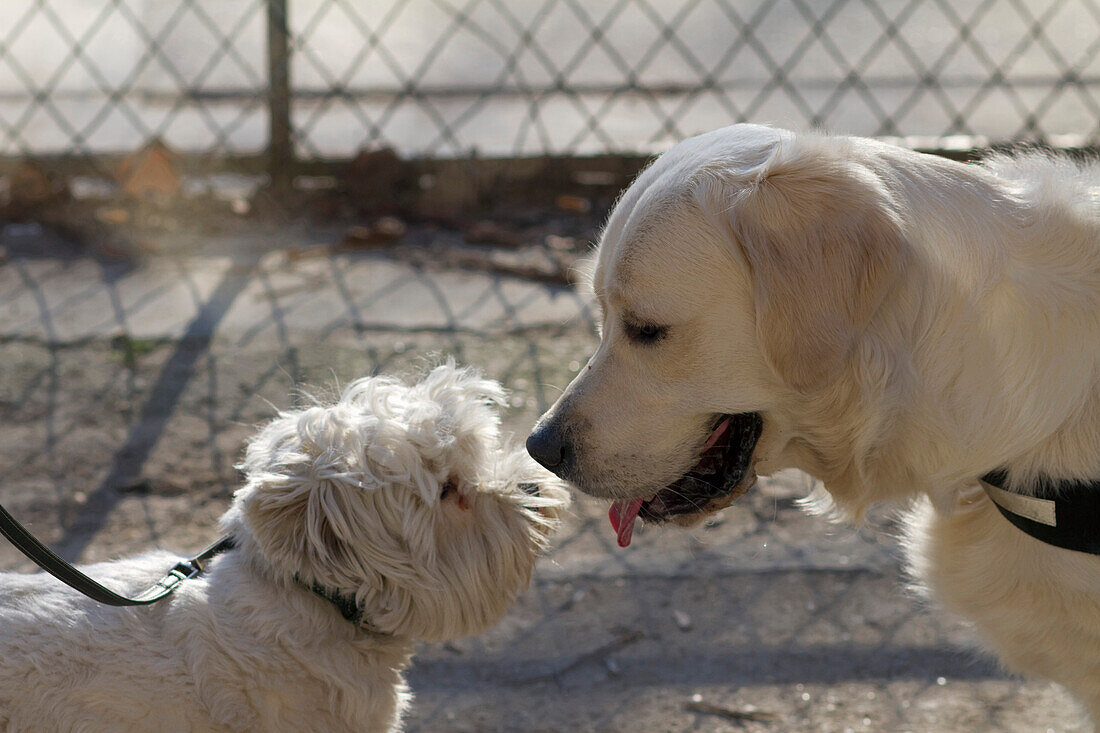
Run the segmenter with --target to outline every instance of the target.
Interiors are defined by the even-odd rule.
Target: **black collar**
[[[332,604],[346,620],[361,629],[376,635],[390,635],[374,626],[366,617],[363,610],[359,605],[353,595],[348,595],[337,590],[327,588],[316,582],[306,583],[295,573],[294,580],[302,586]]]
[[[1045,483],[1054,498],[1042,498],[1015,493],[1005,490],[1007,471],[996,470],[980,478],[986,493],[1007,520],[1026,533],[1046,543],[1065,549],[1100,555],[1100,481],[1087,482],[1068,480],[1052,480]]]
[[[344,594],[336,590],[326,588],[316,582],[308,584],[303,581],[296,575],[295,580],[319,596],[335,606],[345,619],[358,626],[363,621],[363,610],[357,603],[355,597]]]

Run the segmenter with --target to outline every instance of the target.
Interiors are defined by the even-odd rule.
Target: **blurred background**
[[[596,343],[591,312],[571,281],[617,194],[650,158],[686,137],[739,121],[862,135],[968,161],[994,149],[1041,145],[1088,157],[1100,136],[1100,1],[1069,0],[5,0],[0,10],[0,501],[68,559],[91,561],[158,546],[185,552],[210,542],[238,479],[234,465],[255,425],[301,398],[298,389],[327,394],[357,376],[385,371],[412,376],[444,354],[478,365],[512,391],[505,425],[520,439],[585,361]],[[580,501],[528,592],[501,626],[479,638],[423,647],[409,678],[417,696],[410,731],[1074,730],[1081,722],[1071,700],[1054,685],[1009,677],[976,650],[970,628],[907,591],[890,516],[856,530],[806,516],[795,504],[813,482],[793,472],[767,481],[715,520],[690,532],[641,529],[628,551],[618,549],[601,505]],[[0,568],[30,570],[16,550],[0,545]]]

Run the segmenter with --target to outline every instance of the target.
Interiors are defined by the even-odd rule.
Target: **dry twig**
[[[777,722],[778,716],[774,713],[765,711],[745,710],[740,710],[705,702],[689,701],[682,706],[687,711],[719,716],[735,722]]]

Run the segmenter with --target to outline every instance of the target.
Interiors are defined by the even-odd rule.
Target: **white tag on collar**
[[[1055,502],[1053,500],[1045,499],[1013,493],[992,485],[982,480],[978,480],[992,501],[1011,513],[1024,517],[1033,521],[1053,527],[1057,527]]]

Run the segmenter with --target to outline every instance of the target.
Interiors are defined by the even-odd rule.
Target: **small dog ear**
[[[268,556],[279,564],[296,570],[316,566],[339,566],[345,559],[346,549],[340,535],[349,532],[347,525],[353,518],[343,487],[302,481],[293,483],[281,482],[255,485],[243,502],[243,512],[247,525]]]
[[[872,173],[834,149],[810,141],[791,155],[781,147],[761,167],[755,180],[739,183],[732,207],[726,202],[734,237],[742,249],[750,267],[756,309],[757,331],[767,360],[785,382],[799,391],[813,391],[831,382],[846,365],[859,338],[903,267],[904,244],[899,224],[889,205],[889,196]]]

